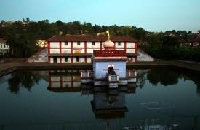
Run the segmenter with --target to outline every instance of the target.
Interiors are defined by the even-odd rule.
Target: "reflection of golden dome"
[[[113,48],[114,47],[114,43],[109,39],[108,40],[104,42],[103,46],[105,47],[103,48]]]

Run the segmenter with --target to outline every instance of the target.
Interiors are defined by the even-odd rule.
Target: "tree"
[[[147,75],[148,80],[154,85],[156,85],[160,82],[161,84],[165,86],[177,84],[178,80],[181,75],[182,74],[178,71],[172,71],[168,68],[155,68],[157,69],[152,68],[150,72]]]
[[[142,28],[138,28],[132,27],[133,31],[133,37],[134,37],[139,40],[143,41],[146,40],[146,31]]]
[[[180,43],[177,38],[178,37],[168,36],[164,36],[163,39],[163,45],[168,46],[178,47],[180,44]]]

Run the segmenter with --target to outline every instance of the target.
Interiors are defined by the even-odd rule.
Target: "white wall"
[[[92,42],[87,42],[87,48],[100,48],[100,42],[95,42],[95,45],[92,45]]]
[[[63,76],[62,79],[62,81],[71,81],[71,76]]]
[[[51,87],[58,88],[60,87],[60,82],[51,82]]]
[[[136,62],[136,58],[128,58],[127,62]]]
[[[67,49],[62,49],[61,52],[64,53],[70,54],[71,52],[71,48]]]
[[[80,53],[84,53],[84,49],[73,49],[73,53],[77,54]]]
[[[57,53],[61,54],[60,53],[60,49],[50,49],[50,54]]]
[[[0,49],[5,49],[5,50],[9,49],[9,45],[7,45],[4,43],[0,43]]]
[[[118,48],[124,48],[124,42],[121,42],[121,45],[118,45],[119,42],[115,42],[115,47]]]
[[[50,63],[53,63],[53,58],[50,58]]]
[[[127,48],[126,53],[135,53],[135,49],[128,49]]]
[[[65,62],[65,58],[62,58],[62,61],[60,62],[65,63],[71,63],[71,58],[68,57],[68,62]]]
[[[77,42],[73,42],[73,48],[84,48],[84,42],[80,42],[80,45],[77,45]]]
[[[115,50],[124,50],[124,48],[118,48]]]
[[[50,58],[50,63],[54,63],[54,58]],[[57,63],[60,63],[60,58],[57,58]]]
[[[91,63],[91,58],[87,58],[87,63]]]
[[[63,48],[71,48],[71,42],[68,42],[68,45],[65,45],[65,42],[61,42],[62,49]]]
[[[60,63],[60,58],[57,58],[57,63]]]
[[[87,49],[87,53],[93,53],[93,49]],[[97,50],[96,48],[95,50]],[[100,49],[100,48],[99,47],[99,49]]]
[[[85,58],[80,58],[80,63],[85,63]]]
[[[135,45],[135,43],[127,42],[127,48],[135,48],[136,43]]]
[[[73,82],[73,87],[80,87],[81,86],[81,82]]]
[[[49,80],[54,81],[60,81],[60,76],[54,76],[56,77],[53,76],[49,78],[51,79]]]
[[[73,82],[73,86],[72,85],[72,83],[70,82],[63,82],[63,85],[64,87],[80,87],[81,83],[82,82]]]
[[[49,47],[52,48],[60,48],[60,42],[49,42]]]
[[[73,58],[73,63],[85,63],[85,62],[84,58],[80,57],[82,58],[79,57],[79,62],[76,62],[76,57]]]

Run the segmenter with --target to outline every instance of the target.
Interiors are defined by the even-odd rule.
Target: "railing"
[[[94,56],[99,57],[106,57],[119,56],[126,56],[126,50],[94,50],[93,52]]]
[[[117,75],[109,75],[108,77],[108,81],[111,82],[118,82],[119,80],[119,76]]]
[[[137,72],[134,70],[127,70],[126,72],[126,76],[129,77],[136,77],[137,76]]]
[[[94,75],[92,71],[81,71],[81,78],[93,78]]]

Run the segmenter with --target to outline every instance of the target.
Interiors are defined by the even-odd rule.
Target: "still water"
[[[89,86],[81,86],[80,71],[78,70],[52,70],[30,71],[16,71],[0,78],[0,130],[61,130],[122,130],[136,127],[145,130],[161,130],[174,128],[180,130],[200,130],[200,76],[191,72],[186,72],[182,70],[178,70],[171,68],[154,68],[150,69],[137,69],[136,83],[129,85],[128,89],[118,90],[106,90],[102,91],[89,88]]]

